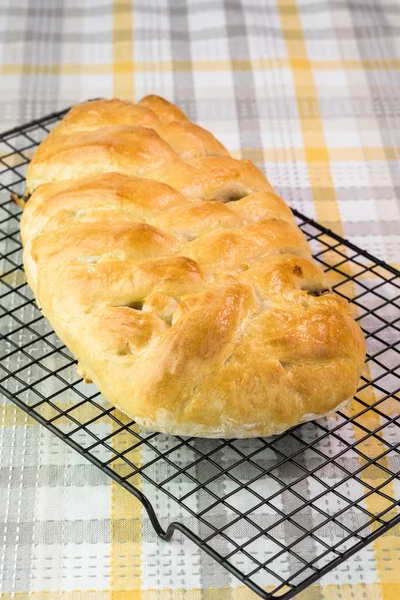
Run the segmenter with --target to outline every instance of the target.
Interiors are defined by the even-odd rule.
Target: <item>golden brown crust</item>
[[[34,192],[23,213],[21,224],[26,274],[37,299],[59,336],[77,357],[84,380],[93,380],[107,399],[148,428],[169,433],[215,437],[248,437],[278,433],[297,423],[330,413],[353,396],[364,361],[365,343],[359,327],[352,318],[346,301],[332,293],[322,270],[313,263],[308,246],[287,205],[273,191],[265,176],[250,162],[234,160],[212,135],[189,121],[178,108],[160,98],[151,95],[135,105],[115,100],[90,102],[74,108],[38,149],[27,175],[28,190]]]
[[[162,122],[153,111],[144,106],[123,101],[116,99],[110,100],[99,100],[75,105],[62,120],[58,126],[53,130],[60,134],[69,134],[80,131],[86,131],[98,129],[103,127],[122,126],[135,126],[148,127],[154,129],[162,124]]]
[[[205,157],[179,162],[175,164],[167,163],[148,173],[146,177],[165,183],[178,190],[189,199],[218,200],[223,202],[236,201],[253,192],[274,192],[266,177],[260,172],[254,164],[247,160],[237,160],[230,157],[217,156],[215,157]]]
[[[78,131],[68,135],[59,134],[53,130],[36,151],[27,171],[27,192],[31,194],[38,185],[45,183],[55,182],[114,171],[125,174],[132,174],[143,176],[149,171],[156,169],[167,162],[169,163],[180,160],[178,156],[169,145],[160,138],[155,131],[149,128],[128,126],[124,127],[117,126],[97,129],[92,131]]]
[[[148,95],[139,100],[138,106],[144,107],[154,112],[162,123],[189,121],[184,113],[178,107],[159,96],[153,95]]]
[[[173,121],[156,128],[157,134],[174,149],[182,160],[186,160],[206,156],[229,156],[228,152],[220,142],[208,131],[188,121]]]

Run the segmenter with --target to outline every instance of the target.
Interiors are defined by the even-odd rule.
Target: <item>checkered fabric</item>
[[[1,0],[0,5],[0,125],[3,130],[89,98],[112,97],[133,100],[154,92],[174,101],[194,120],[213,132],[235,156],[251,159],[265,171],[274,187],[291,205],[394,266],[400,262],[400,210],[396,198],[400,191],[400,3],[389,0],[170,0]],[[8,401],[0,405],[0,599],[67,600],[254,600],[256,595],[185,538],[177,536],[168,544],[158,539],[140,502]],[[400,596],[400,528],[396,527],[299,594],[299,600],[398,600]],[[169,498],[143,480],[142,491],[149,495],[164,527],[175,518],[195,530],[199,525]],[[289,513],[292,506],[281,497],[281,509]],[[215,514],[216,523],[224,523],[226,513]],[[265,560],[266,546],[253,549]],[[290,542],[290,530],[276,533]],[[341,476],[331,472],[325,476],[331,480]],[[391,483],[399,497],[399,481]],[[239,500],[239,507],[247,506],[245,496]],[[231,458],[225,454],[220,459],[228,463]],[[311,516],[305,525],[314,526]]]

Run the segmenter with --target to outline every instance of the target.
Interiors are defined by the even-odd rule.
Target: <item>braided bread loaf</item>
[[[21,223],[26,275],[40,305],[59,336],[77,357],[84,379],[94,381],[105,397],[147,429],[183,435],[213,437],[249,437],[276,434],[299,422],[327,414],[352,398],[364,363],[365,345],[360,329],[351,316],[347,302],[331,292],[322,270],[313,263],[308,245],[283,200],[275,194],[264,175],[249,161],[234,160],[212,134],[190,122],[177,107],[158,97],[148,96],[135,105],[117,100],[101,100],[75,106],[38,148],[27,172],[27,192],[32,195],[25,208]]]

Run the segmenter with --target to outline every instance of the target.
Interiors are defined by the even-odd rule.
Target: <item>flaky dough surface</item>
[[[149,95],[135,105],[117,100],[95,101],[75,106],[38,148],[27,172],[27,193],[32,194],[23,213],[21,227],[26,275],[38,302],[58,335],[78,359],[81,374],[95,383],[107,399],[148,429],[183,435],[213,437],[248,437],[274,435],[298,423],[330,413],[353,397],[365,358],[365,343],[360,329],[353,319],[346,301],[332,292],[322,271],[312,260],[310,250],[286,203],[276,195],[264,175],[249,161],[234,160],[212,134],[190,122],[180,109],[159,97]]]

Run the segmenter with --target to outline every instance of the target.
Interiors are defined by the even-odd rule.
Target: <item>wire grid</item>
[[[207,440],[169,436],[140,430],[135,423],[106,402],[93,385],[85,385],[76,372],[74,359],[37,308],[23,273],[19,232],[20,209],[10,200],[9,193],[23,194],[26,167],[35,148],[66,111],[62,111],[0,135],[0,250],[1,254],[0,319],[2,336],[0,362],[0,390],[3,394],[113,478],[141,500],[158,535],[168,541],[176,529],[187,536],[229,571],[263,598],[281,597],[287,600],[400,521],[399,506],[399,474],[400,284],[400,273],[294,210],[300,227],[308,239],[316,259],[328,272],[336,293],[348,298],[365,334],[369,352],[365,372],[351,409],[312,423],[301,425],[273,438],[245,440]],[[158,492],[169,496],[168,526],[165,530],[151,503]],[[184,523],[188,514],[196,524],[189,528]]]

